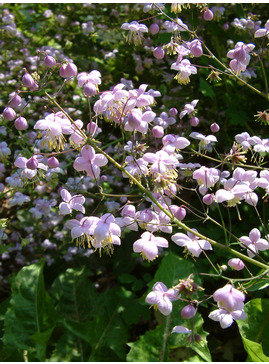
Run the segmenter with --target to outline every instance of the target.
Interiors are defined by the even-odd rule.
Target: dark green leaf
[[[203,96],[210,97],[212,99],[216,96],[212,86],[204,79],[201,76],[200,78],[200,92],[201,92]]]
[[[133,343],[128,343],[128,345],[131,349],[127,356],[127,362],[155,362],[160,361],[162,352],[163,341],[164,325],[160,325],[153,330],[149,331],[144,335],[139,338],[139,340]]]
[[[51,293],[52,297],[57,301],[56,308],[61,317],[67,319],[68,321],[83,322],[93,316],[96,308],[96,299],[97,293],[93,285],[89,279],[90,271],[84,267],[76,269],[72,268],[68,269],[58,277],[57,277],[52,286]]]
[[[248,319],[244,320],[238,320],[237,322],[244,346],[248,354],[251,361],[269,361],[269,299],[260,298],[256,298],[248,302],[245,306],[245,311],[248,315]]]
[[[169,288],[179,283],[179,280],[188,278],[189,275],[196,272],[195,264],[189,260],[180,257],[172,253],[168,253],[168,254],[164,256],[156,273],[153,280],[147,284],[151,287],[158,281],[162,282]],[[196,279],[195,277],[195,283],[201,284],[201,278]]]
[[[38,263],[22,268],[15,278],[12,284],[12,291],[10,305],[5,316],[4,331],[4,335],[3,340],[6,346],[27,350],[35,345],[35,340],[39,337],[43,338],[42,344],[38,340],[37,355],[38,359],[42,361],[45,359],[46,344],[53,328],[53,321],[56,317],[52,300],[47,293],[44,286],[43,272],[44,260],[38,261]],[[43,346],[42,350],[40,345]]]

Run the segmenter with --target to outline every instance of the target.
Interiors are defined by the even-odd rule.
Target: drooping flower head
[[[108,162],[107,158],[101,154],[95,154],[94,150],[91,146],[87,145],[86,145],[82,147],[81,152],[81,156],[76,158],[73,165],[76,170],[79,171],[86,171],[87,175],[94,179],[98,178],[100,174],[100,167],[106,165]]]
[[[121,27],[121,28],[125,30],[129,30],[129,34],[127,36],[127,42],[131,43],[133,41],[135,45],[138,45],[142,43],[143,33],[148,32],[148,29],[146,25],[137,22],[137,21],[133,21],[129,23],[123,23]]]
[[[175,77],[174,77],[178,82],[178,83],[186,85],[187,84],[190,82],[190,78],[189,78],[191,74],[195,74],[197,73],[197,69],[195,66],[191,65],[190,61],[188,59],[184,59],[179,63],[176,62],[172,64],[171,69],[173,69],[179,71]]]
[[[172,288],[168,289],[166,285],[161,282],[156,282],[153,287],[152,290],[147,296],[145,301],[153,305],[155,309],[157,309],[163,314],[167,316],[172,312],[172,301],[177,300],[180,298],[180,297],[177,290]]]
[[[245,297],[244,293],[236,289],[232,285],[228,284],[222,288],[218,289],[213,295],[213,299],[218,303],[219,309],[215,310],[209,314],[209,318],[215,321],[219,321],[222,328],[226,328],[232,325],[233,320],[240,320],[248,318],[244,310],[244,303]]]
[[[212,250],[212,246],[211,245],[207,240],[199,239],[199,237],[187,231],[187,235],[183,233],[177,233],[172,236],[172,241],[176,243],[178,245],[184,247],[186,247],[190,253],[192,253],[195,257],[199,257],[199,256],[203,250]],[[195,229],[192,229],[197,232],[199,232]]]
[[[133,249],[135,253],[136,252],[141,253],[143,259],[148,259],[146,260],[151,261],[155,259],[158,255],[158,247],[163,247],[167,248],[168,246],[168,241],[164,238],[160,237],[156,237],[151,233],[147,231],[142,234],[140,239],[136,241],[133,245]]]

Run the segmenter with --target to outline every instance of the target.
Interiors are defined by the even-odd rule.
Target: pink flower
[[[190,145],[190,143],[188,139],[184,137],[181,137],[177,135],[173,134],[168,134],[162,138],[162,142],[164,146],[162,149],[170,155],[174,153],[176,149],[177,150],[180,150],[185,148]]]
[[[210,168],[203,166],[202,167],[198,169],[193,172],[193,179],[196,179],[199,185],[208,188],[212,187],[218,182],[220,177],[219,176],[220,174],[218,170],[214,168]]]
[[[79,171],[86,171],[88,176],[89,176],[94,179],[98,178],[100,174],[100,167],[106,165],[108,162],[107,158],[101,154],[95,154],[95,153],[94,149],[90,146],[86,145],[82,147],[81,152],[81,156],[76,158],[73,165],[76,170]]]
[[[184,116],[184,115],[188,114],[190,118],[194,116],[197,111],[195,108],[197,104],[200,101],[198,100],[193,100],[190,104],[186,104],[185,103],[184,108],[182,112],[180,112],[180,118],[181,120]]]
[[[249,134],[250,133],[244,132],[240,134],[237,134],[235,137],[236,142],[237,142],[242,145],[243,149],[246,150],[250,148],[252,144],[255,144],[252,141],[252,139]]]
[[[166,32],[175,32],[186,31],[188,30],[188,26],[182,22],[183,21],[179,18],[177,18],[176,21],[171,22],[169,21],[165,21],[162,26],[168,31]]]
[[[234,178],[231,178],[223,182],[224,185],[224,189],[219,189],[215,194],[215,200],[217,203],[221,203],[225,201],[228,201],[228,206],[234,206],[238,203],[245,198],[246,194],[252,193],[252,190],[247,183],[242,182],[238,182],[238,180]]]
[[[251,44],[245,44],[242,42],[237,42],[234,49],[229,51],[227,54],[227,57],[232,58],[233,58],[230,64],[231,69],[238,75],[241,71],[245,71],[247,66],[248,65],[250,60],[250,56],[249,53],[254,49],[255,45],[250,43]]]
[[[215,321],[219,321],[220,323],[221,328],[227,328],[231,326],[234,320],[242,320],[247,318],[247,316],[243,309],[240,309],[229,312],[224,309],[220,308],[222,309],[218,309],[211,312],[208,317],[213,320]]]
[[[212,151],[212,143],[213,145],[216,141],[217,143],[217,138],[213,135],[204,136],[204,135],[198,132],[192,132],[191,134],[190,132],[190,137],[191,137],[195,139],[200,140],[199,145],[199,150],[205,150]]]
[[[146,260],[151,261],[155,259],[158,255],[158,247],[163,247],[167,248],[168,246],[168,241],[164,238],[160,237],[156,237],[151,233],[147,231],[142,234],[140,239],[136,241],[133,245],[133,251],[137,253],[141,253],[143,259],[148,259]]]
[[[83,205],[84,201],[85,203],[85,198],[81,195],[76,195],[72,197],[70,193],[65,189],[62,189],[60,193],[62,198],[64,202],[61,202],[59,206],[60,214],[63,215],[69,214],[71,213],[73,209],[82,212],[83,214],[85,213],[85,209]]]
[[[170,116],[165,112],[162,112],[159,116],[154,119],[154,124],[155,124],[164,128],[165,129],[169,126],[174,124],[176,123],[176,119],[172,116],[168,117]]]
[[[140,109],[133,109],[129,115],[128,116],[127,122],[125,123],[124,128],[127,131],[132,131],[136,130],[142,133],[142,134],[146,134],[148,129],[148,123],[154,120],[154,119],[156,115],[155,113],[151,111],[147,111],[143,113]]]
[[[261,28],[256,31],[254,37],[257,38],[266,36],[268,39],[269,35],[269,21],[268,19],[265,25],[265,28]]]
[[[153,90],[146,91],[146,90],[148,86],[147,84],[141,84],[137,90],[130,90],[129,92],[129,96],[128,101],[126,105],[126,109],[133,109],[134,107],[138,107],[138,108],[151,105],[155,102],[154,97],[158,97],[156,95],[156,91],[151,91]]]
[[[80,87],[84,86],[83,91],[85,95],[89,97],[95,95],[98,91],[98,85],[101,84],[101,75],[99,71],[95,70],[94,70],[87,74],[86,72],[82,72],[77,75],[77,78],[79,87]]]
[[[121,227],[125,227],[133,231],[138,231],[138,225],[136,221],[136,211],[135,206],[131,205],[126,205],[122,210],[121,212],[122,218],[116,218],[115,222]]]
[[[21,169],[20,172],[22,179],[31,179],[35,177],[37,173],[37,168],[40,168],[44,170],[47,170],[47,166],[45,166],[42,162],[41,164],[35,156],[34,160],[33,164],[35,164],[36,168],[30,168],[27,166],[34,167],[31,165],[32,163],[28,163],[30,160],[24,157],[17,157],[14,163],[14,164],[16,167]]]
[[[197,39],[194,40],[188,44],[191,52],[194,57],[198,57],[202,56],[203,52],[202,46],[201,42]]]
[[[70,134],[71,124],[70,120],[65,117],[65,115],[60,112],[57,113],[52,113],[48,115],[43,119],[36,122],[34,129],[43,130],[42,137],[43,135],[43,145],[47,144],[49,148],[55,148],[59,150],[64,148],[65,138],[64,140],[63,134]]]
[[[212,250],[212,247],[210,243],[206,240],[199,239],[197,236],[189,232],[188,231],[186,236],[184,233],[177,233],[172,236],[172,241],[176,243],[176,244],[180,246],[185,247],[196,257],[200,257],[199,256],[203,250]],[[195,229],[192,229],[197,232],[199,232]]]
[[[176,326],[173,328],[171,333],[180,333],[187,334],[192,333],[192,330],[190,330],[186,328],[183,326]]]
[[[128,90],[124,90],[122,89],[126,86],[122,83],[120,83],[115,86],[112,91],[106,91],[102,93],[99,100],[95,102],[94,106],[94,110],[96,114],[101,114],[107,111],[107,110],[111,110],[113,114],[113,112],[114,108],[116,111],[120,104],[120,101],[126,100],[129,94]]]
[[[159,174],[164,175],[168,168],[169,169],[174,168],[178,165],[178,161],[176,157],[172,156],[171,156],[166,152],[162,150],[159,151],[155,153],[145,153],[143,157],[143,159],[147,162],[152,163],[151,167],[150,168],[150,172],[153,174]]]
[[[213,19],[214,15],[212,11],[208,8],[207,8],[204,13],[203,16],[204,20],[209,21],[211,21]]]
[[[133,21],[130,23],[123,23],[121,27],[121,28],[125,30],[129,30],[130,32],[127,36],[127,40],[130,44],[133,39],[134,44],[137,45],[141,44],[142,42],[143,34],[141,33],[148,32],[148,29],[146,25],[136,22],[138,21]]]
[[[115,222],[115,218],[112,214],[108,213],[106,213],[101,217],[97,223],[93,233],[94,239],[92,240],[92,244],[94,248],[105,248],[109,251],[113,250],[112,249],[112,244],[117,245],[121,245],[120,234],[121,236],[121,228]]]
[[[214,311],[210,313],[209,318],[215,321],[219,321],[222,328],[226,328],[232,325],[233,320],[241,320],[247,318],[247,316],[244,311],[244,305],[245,295],[240,291],[236,289],[229,284],[228,284],[222,288],[218,289],[213,295],[213,299],[218,302],[219,309]]]
[[[89,216],[91,217],[85,217],[80,220],[74,219],[69,220],[67,223],[67,227],[71,229],[71,233],[72,239],[74,239],[78,238],[79,243],[82,245],[86,237],[89,247],[97,223],[99,220],[99,218],[94,216]]]
[[[178,291],[175,289],[168,289],[166,285],[161,282],[156,282],[153,287],[151,292],[147,295],[145,301],[150,304],[154,305],[154,308],[157,309],[163,314],[167,316],[172,312],[172,302],[170,301],[178,300],[180,296],[178,295]]]
[[[22,82],[23,86],[27,87],[32,91],[36,90],[38,89],[38,85],[37,83],[30,74],[26,72],[23,76],[22,78]]]
[[[147,175],[148,173],[148,167],[147,169],[148,162],[143,159],[144,158],[135,159],[135,158],[131,156],[127,156],[125,160],[125,163],[127,163],[125,170],[131,174],[133,176],[138,177],[142,175]],[[123,171],[122,174],[124,178],[128,178],[128,177]]]
[[[250,257],[254,257],[259,251],[263,251],[269,249],[269,244],[268,240],[261,238],[261,234],[259,230],[255,228],[250,231],[249,236],[243,236],[239,239],[241,242],[240,246],[244,247],[248,246],[247,252]]]
[[[213,295],[213,299],[223,308],[228,311],[232,311],[234,310],[243,308],[245,297],[244,293],[236,289],[232,286],[232,285],[228,284],[222,288],[218,289]]]
[[[190,82],[190,78],[189,78],[191,74],[195,74],[197,73],[197,69],[195,66],[191,65],[190,61],[188,59],[184,59],[179,63],[176,62],[172,64],[171,69],[177,70],[179,71],[175,77],[174,78],[181,84],[187,84]]]

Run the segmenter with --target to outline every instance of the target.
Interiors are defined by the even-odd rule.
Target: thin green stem
[[[268,100],[268,93],[264,94],[259,90],[242,79],[215,56],[212,52],[205,44],[197,35],[195,31],[192,31],[180,24],[174,19],[170,17],[156,4],[154,4],[161,13],[167,18],[171,21],[175,23],[183,28],[193,37],[200,40],[200,41],[212,59],[216,61],[220,66],[224,68],[227,73],[227,75],[231,76],[235,78],[249,88],[254,92],[258,94]]]
[[[171,221],[175,223],[178,227],[184,230],[193,234],[201,239],[206,240],[212,245],[220,249],[224,250],[232,255],[242,259],[263,269],[268,269],[269,267],[268,265],[255,260],[225,245],[219,243],[214,240],[207,237],[206,236],[195,231],[177,219],[166,209],[160,204],[150,191],[149,191],[134,177],[123,167],[111,157],[107,154],[99,147],[98,147],[94,141],[88,139],[88,143],[100,153],[101,153],[112,163],[121,171],[125,173],[129,178],[131,180],[135,183],[146,196],[149,197],[152,202],[171,219]]]
[[[56,98],[51,97],[45,90],[45,94],[50,101],[56,106],[57,106],[62,113],[68,118],[71,123],[77,130],[85,140],[86,142],[87,136],[78,126],[77,126],[73,120],[57,102],[55,99]]]
[[[95,141],[91,139],[87,139],[88,144],[92,146],[95,150],[102,154],[114,165],[121,171],[128,176],[130,180],[136,184],[144,194],[146,196],[162,211],[171,219],[171,222],[174,222],[179,228],[191,233],[201,239],[206,240],[212,245],[220,249],[224,250],[232,255],[242,259],[261,268],[265,269],[269,269],[268,265],[255,260],[225,245],[219,243],[214,240],[209,238],[204,235],[197,232],[190,228],[179,220],[175,218],[172,213],[163,207],[153,195],[150,191],[149,191],[133,176],[121,165],[99,147]],[[50,97],[50,95],[46,93],[46,94],[50,101],[60,108],[68,118],[73,125],[75,123],[70,116],[61,108],[54,98]]]
[[[265,85],[265,91],[267,98],[268,96],[268,84],[266,75],[264,67],[264,65],[261,58],[259,54],[257,52],[257,56],[259,60],[261,67],[264,79]]]
[[[221,221],[222,224],[225,237],[226,246],[228,246],[228,240],[227,233],[223,217],[221,211],[220,206],[219,208],[219,204],[217,204],[217,206],[219,213]]]
[[[222,160],[211,157],[198,151],[193,150],[195,149],[190,148],[191,151],[197,155],[197,156],[202,157],[215,162],[219,164],[220,165],[224,164],[231,165],[235,167],[253,168],[255,168],[255,170],[269,170],[269,168],[265,168],[257,165],[251,165],[240,163],[235,163],[227,161],[227,156],[226,158]]]
[[[163,343],[162,348],[160,352],[160,362],[164,362],[166,350],[167,342],[167,340],[170,334],[170,325],[171,315],[168,315],[166,318],[165,330],[163,336]]]

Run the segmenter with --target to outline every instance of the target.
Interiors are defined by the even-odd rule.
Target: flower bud
[[[37,83],[36,82],[33,78],[29,73],[25,73],[22,78],[22,82],[23,86],[24,86],[33,90],[37,89],[38,87]]]
[[[28,124],[26,119],[23,117],[21,116],[19,117],[15,120],[14,125],[17,130],[24,130],[28,128]]]
[[[196,310],[194,306],[190,304],[186,306],[181,310],[181,314],[182,318],[186,319],[190,319],[194,317],[196,313]]]
[[[100,178],[101,182],[106,182],[107,180],[107,176],[105,175],[101,175]]]
[[[56,63],[56,61],[54,57],[47,55],[44,60],[44,64],[49,68],[52,68]]]
[[[192,117],[189,121],[191,126],[195,127],[198,126],[199,122],[199,119],[196,117]]]
[[[126,216],[135,218],[136,214],[136,210],[134,205],[127,205],[122,209],[121,214],[122,216]]]
[[[213,12],[209,9],[207,8],[203,15],[204,20],[209,21],[211,21],[212,20],[214,16]]]
[[[38,166],[38,162],[36,158],[33,155],[26,163],[27,168],[32,170],[36,170]]]
[[[159,25],[156,23],[154,23],[150,26],[149,30],[153,35],[157,34],[159,31]]]
[[[66,63],[68,64],[63,64],[59,72],[61,77],[66,78],[70,78],[76,76],[77,72],[77,68],[75,64],[73,63]]]
[[[223,29],[227,31],[229,28],[229,23],[227,22],[223,24]]]
[[[96,87],[93,83],[89,82],[87,82],[84,86],[83,91],[85,96],[88,97],[94,96],[97,92]]]
[[[214,201],[214,195],[212,194],[206,194],[203,198],[203,200],[202,198],[204,204],[209,205],[211,205]]]
[[[156,47],[153,52],[154,57],[160,60],[163,59],[163,58],[165,54],[165,53],[162,47],[158,46],[160,47]]]
[[[15,95],[12,95],[14,96],[10,99],[9,103],[8,103],[10,107],[15,108],[19,106],[22,100],[20,96],[19,95],[15,93]]]
[[[175,208],[173,204],[171,207],[171,210],[176,218],[180,221],[182,221],[186,216],[186,210],[185,208],[180,206],[181,207],[176,206]]]
[[[175,108],[171,108],[169,111],[169,116],[174,117],[178,114],[178,110]]]
[[[219,125],[218,124],[214,122],[214,123],[211,124],[210,128],[211,132],[215,133],[219,131],[220,129]]]
[[[3,193],[5,189],[5,185],[2,183],[0,183],[0,194],[2,191]]]
[[[47,164],[49,168],[57,168],[59,166],[59,162],[58,159],[53,156],[54,157],[50,157],[47,161]]]
[[[75,218],[80,221],[84,216],[82,213],[77,213],[79,214],[76,214]]]
[[[245,266],[243,261],[241,259],[237,258],[233,258],[228,261],[228,265],[232,268],[238,271],[243,270]]]
[[[9,121],[11,121],[15,119],[16,115],[16,113],[14,109],[10,107],[6,107],[3,111],[2,115],[3,115],[4,120]]]
[[[164,131],[163,127],[156,125],[158,126],[154,126],[152,130],[153,136],[156,138],[162,138],[164,135]]]

